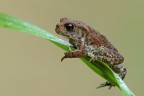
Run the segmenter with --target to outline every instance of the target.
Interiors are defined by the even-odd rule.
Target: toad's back
[[[92,45],[97,47],[101,47],[102,46],[106,48],[110,49],[114,51],[118,51],[117,50],[108,40],[104,35],[90,27],[89,26],[89,31],[86,37],[86,42],[87,40],[88,45]]]
[[[89,54],[93,54],[95,57],[95,59],[100,60],[106,63],[110,64],[110,66],[114,64],[119,64],[123,62],[124,60],[123,56],[120,54],[119,53],[117,49],[110,43],[104,35],[99,32],[95,31],[93,28],[89,27],[90,28],[88,33],[87,34],[85,40],[86,38],[85,42],[86,40],[85,45],[85,47]]]

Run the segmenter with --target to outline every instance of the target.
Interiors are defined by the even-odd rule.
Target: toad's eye
[[[70,23],[66,24],[65,23],[65,27],[67,31],[73,31],[74,25]]]

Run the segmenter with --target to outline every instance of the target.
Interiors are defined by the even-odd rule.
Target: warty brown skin
[[[67,51],[69,52],[65,53],[65,56],[61,58],[62,62],[65,58],[73,58],[84,57],[91,53],[92,57],[90,60],[90,61],[99,60],[104,62],[108,64],[123,80],[126,74],[126,68],[121,65],[121,64],[124,60],[123,56],[120,54],[119,53],[117,49],[111,44],[105,36],[91,27],[80,21],[76,20],[71,20],[65,17],[60,19],[60,23],[57,24],[55,30],[58,34],[62,35],[68,38],[70,43],[77,47],[77,50],[75,51]],[[103,86],[108,86],[112,85],[109,83],[107,83]]]

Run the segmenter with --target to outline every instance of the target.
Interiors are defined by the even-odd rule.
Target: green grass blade
[[[46,30],[43,30],[35,26],[21,20],[11,16],[6,15],[2,13],[0,13],[0,27],[7,28],[7,29],[11,29],[25,33],[26,33],[38,36],[49,40],[53,42],[59,42],[57,43],[67,46],[69,46],[72,45],[67,42],[63,40],[58,38],[50,33],[45,31]]]
[[[55,44],[59,47],[67,51],[68,50],[68,46],[72,46],[72,45],[65,41],[55,36],[50,33],[26,22],[11,16],[1,13],[0,14],[0,27],[14,30],[19,31],[25,33],[26,33],[38,36],[42,38],[44,38],[50,41]],[[136,96],[133,93],[119,77],[119,76],[108,67],[107,64],[103,63],[104,62],[97,61],[90,63],[89,61],[90,57],[85,57],[87,58],[81,58],[81,60],[95,72],[110,82],[116,85],[121,91],[123,95],[124,96]]]

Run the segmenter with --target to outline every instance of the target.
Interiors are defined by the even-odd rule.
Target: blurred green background
[[[110,90],[107,88],[95,89],[101,83],[106,81],[96,74],[82,62],[78,59],[67,59],[62,62],[59,61],[63,55],[64,51],[46,40],[38,37],[9,30],[4,29],[0,29],[0,96],[121,96],[119,89],[115,87]],[[58,36],[54,31],[56,22],[58,24],[60,17],[67,17],[73,19],[77,19],[82,21],[94,27],[101,32],[106,35],[108,39],[112,42],[119,51],[125,58],[125,62],[122,64],[127,68],[128,72],[124,81],[125,81],[129,88],[138,96],[142,96],[144,93],[143,89],[144,83],[144,76],[142,75],[144,72],[143,56],[144,42],[144,0],[0,0],[0,11],[22,19],[40,27]],[[62,35],[58,37],[63,38]]]

